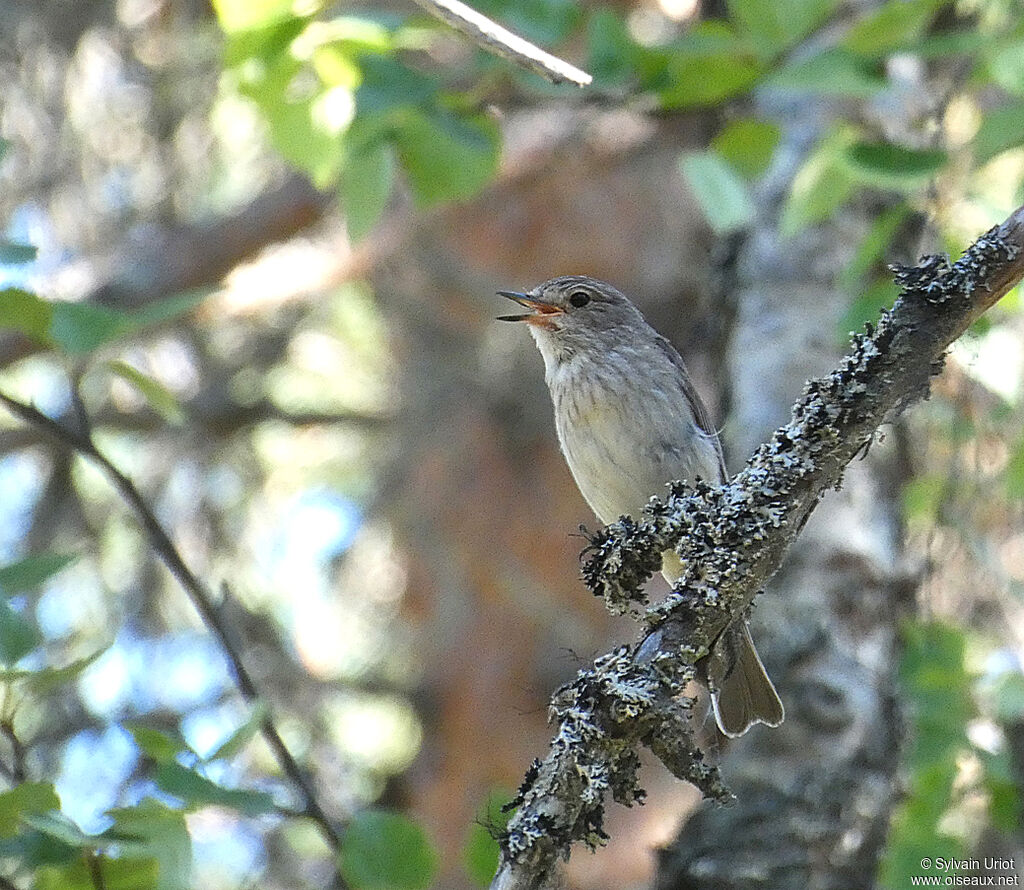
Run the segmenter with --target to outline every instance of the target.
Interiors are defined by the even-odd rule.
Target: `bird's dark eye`
[[[582,291],[577,291],[570,295],[569,302],[574,308],[580,308],[588,304],[591,299],[590,295]]]

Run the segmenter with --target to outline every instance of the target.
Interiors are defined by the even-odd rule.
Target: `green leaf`
[[[38,697],[46,696],[62,686],[77,679],[79,675],[98,659],[109,648],[108,644],[90,655],[72,662],[61,668],[49,667],[37,670],[0,670],[0,683],[21,683],[24,690]]]
[[[794,177],[790,192],[781,215],[780,230],[784,236],[793,236],[808,226],[829,218],[850,196],[854,189],[854,181],[842,160],[842,152],[852,137],[844,130],[836,130],[824,138],[805,160]]]
[[[49,333],[53,310],[53,305],[34,294],[19,288],[5,288],[0,291],[0,328],[15,329],[36,341],[47,345],[51,344]]]
[[[159,764],[154,776],[157,785],[166,793],[179,798],[191,809],[214,805],[230,808],[251,817],[276,811],[276,806],[271,795],[265,792],[242,789],[229,789],[218,785],[203,776],[175,762],[164,762]]]
[[[497,173],[500,140],[497,125],[487,116],[461,117],[441,110],[429,115],[411,110],[395,134],[399,156],[405,169],[417,204],[424,206],[448,200],[464,200],[476,195]]]
[[[549,46],[565,39],[581,19],[581,7],[573,0],[518,0],[514,4],[504,0],[474,0],[473,8],[498,21],[504,26],[528,40],[542,46]]]
[[[279,20],[290,17],[293,4],[292,0],[213,0],[213,6],[221,26],[227,33],[260,28]]]
[[[482,886],[489,885],[497,869],[499,857],[499,845],[495,835],[504,828],[511,817],[511,812],[502,812],[502,806],[512,799],[513,795],[505,791],[493,793],[489,796],[485,813],[470,826],[462,852],[465,869],[473,881]]]
[[[111,810],[108,814],[114,819],[114,825],[100,836],[105,840],[118,841],[118,854],[123,859],[144,860],[155,859],[158,865],[157,879],[152,890],[187,890],[191,885],[191,845],[183,814],[171,809],[152,799],[147,798],[135,807]]]
[[[840,273],[840,280],[844,288],[851,290],[859,287],[862,280],[867,278],[876,268],[884,266],[886,255],[892,244],[900,227],[911,211],[906,204],[902,203],[881,213],[873,222],[868,232],[860,243],[852,260]],[[880,305],[891,306],[891,300]],[[844,335],[851,328],[843,328]],[[886,279],[891,283],[891,278]]]
[[[212,294],[218,290],[214,287],[201,287],[186,290],[165,298],[150,302],[137,310],[124,315],[133,330],[138,330],[172,321],[194,310]]]
[[[87,303],[53,302],[51,306],[53,313],[48,333],[52,342],[70,355],[82,355],[118,338],[133,328],[125,314],[103,306]]]
[[[1024,675],[1019,672],[1009,672],[998,678],[991,692],[994,713],[997,720],[1002,723],[1012,725],[1024,722]]]
[[[37,248],[33,246],[0,239],[0,263],[11,265],[25,264],[34,261],[37,255]]]
[[[672,109],[703,106],[716,104],[751,87],[762,73],[762,66],[724,24],[708,21],[697,26],[673,48],[665,69],[665,84],[657,90],[662,106]]]
[[[343,835],[339,859],[341,874],[356,890],[421,890],[431,884],[438,865],[438,856],[421,827],[407,817],[378,810],[367,810],[356,815]]]
[[[353,152],[345,162],[340,188],[348,232],[353,241],[362,240],[373,228],[383,215],[393,186],[395,174],[395,152],[392,146],[383,142],[378,142]]]
[[[114,374],[127,382],[143,396],[149,405],[171,424],[180,425],[185,421],[185,413],[176,396],[160,382],[122,361],[111,361],[106,363],[106,367]]]
[[[903,628],[904,653],[899,666],[900,681],[911,721],[908,766],[910,771],[908,795],[896,810],[890,824],[889,839],[879,871],[881,886],[894,889],[910,886],[910,877],[921,873],[922,857],[961,858],[964,854],[964,844],[940,830],[940,824],[953,802],[953,786],[960,773],[958,762],[968,748],[967,725],[974,715],[971,693],[971,680],[964,666],[965,638],[960,629],[936,623],[906,623]]]
[[[1006,490],[1009,497],[1016,499],[1024,499],[1024,439],[1014,445],[1004,476]]]
[[[768,59],[800,41],[815,27],[823,21],[838,4],[837,0],[727,0],[730,17],[752,41],[762,57]]]
[[[1003,749],[994,754],[986,751],[979,752],[983,771],[984,785],[988,793],[990,818],[994,827],[1008,833],[1016,832],[1024,821],[1024,803],[1021,798],[1021,790],[1015,776],[1014,764],[1007,750]]]
[[[268,714],[268,707],[261,701],[254,705],[249,716],[241,726],[228,736],[226,740],[204,759],[208,762],[215,760],[232,758],[246,747],[251,740],[260,732],[262,725]]]
[[[185,752],[193,753],[185,741],[177,736],[132,722],[124,723],[124,728],[131,734],[135,743],[144,755],[159,763],[173,762],[178,755]]]
[[[159,886],[159,867],[156,858],[144,858],[118,859],[101,857],[98,864],[103,890],[156,890]],[[78,856],[75,861],[60,867],[49,866],[37,869],[32,890],[96,890],[97,886],[93,873],[82,857]]]
[[[753,118],[742,118],[729,122],[711,141],[711,148],[719,155],[736,171],[748,179],[753,179],[761,175],[768,167],[780,137],[780,128],[775,124]]]
[[[8,791],[0,793],[0,838],[10,838],[15,836],[23,819],[28,816],[39,815],[60,808],[60,801],[51,783],[37,782],[27,782],[19,785]]]
[[[832,48],[808,57],[804,57],[788,62],[764,79],[764,84],[773,88],[824,95],[847,96],[857,98],[870,98],[886,86],[886,80],[879,72],[874,61],[864,59],[837,48]]]
[[[68,847],[83,849],[93,849],[95,845],[95,838],[85,834],[73,821],[61,812],[54,810],[45,813],[22,815],[22,822],[32,828]]]
[[[923,33],[938,9],[944,4],[945,0],[890,0],[885,5],[870,13],[851,27],[842,44],[852,52],[872,56],[886,55],[903,49]]]
[[[18,612],[14,611],[7,602],[0,600],[0,662],[12,664],[18,661],[42,643],[42,636],[36,624]]]
[[[1024,144],[1024,102],[1019,102],[989,111],[983,116],[981,125],[972,142],[975,158],[978,164],[982,164],[1004,151]]]
[[[858,181],[875,186],[905,191],[914,189],[925,184],[943,168],[948,160],[946,152],[938,149],[928,150],[916,150],[889,143],[873,143],[857,142],[847,148],[843,156],[849,170]]]
[[[737,230],[749,224],[754,219],[755,209],[744,181],[726,161],[712,152],[684,154],[680,161],[681,170],[701,206],[707,219],[716,232],[721,234]]]
[[[989,72],[993,80],[1009,92],[1024,96],[1024,41],[1016,41],[999,49],[990,59],[988,65]]]
[[[306,65],[286,51],[260,59],[263,64],[243,67],[249,77],[239,85],[240,92],[257,103],[267,121],[274,146],[289,163],[308,174],[316,186],[323,188],[333,182],[340,167],[342,157],[340,132],[333,128],[327,115],[321,112],[328,97],[325,86]]]
[[[23,558],[0,568],[0,594],[13,594],[37,588],[49,579],[73,563],[79,558],[77,554],[65,554],[50,552],[44,552]]]
[[[947,483],[945,479],[935,476],[923,476],[910,480],[903,488],[903,503],[904,511],[908,520],[922,520],[930,525],[937,515],[947,488]]]
[[[587,31],[588,54],[586,69],[594,78],[597,85],[608,86],[620,84],[635,75],[640,49],[631,38],[624,18],[609,9],[596,9],[588,18]]]
[[[864,325],[869,322],[874,323],[880,318],[881,310],[892,305],[898,293],[898,288],[890,278],[881,278],[863,290],[851,304],[839,322],[837,333],[840,343],[845,343],[850,333],[864,330]]]

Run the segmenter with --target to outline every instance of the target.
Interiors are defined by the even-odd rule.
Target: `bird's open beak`
[[[527,323],[544,325],[545,321],[552,316],[564,314],[564,310],[553,304],[538,300],[519,292],[497,291],[498,294],[511,300],[532,311],[528,313],[515,315],[500,316],[497,320],[510,321],[526,321]]]

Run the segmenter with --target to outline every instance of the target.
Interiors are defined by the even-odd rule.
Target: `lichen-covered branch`
[[[715,769],[703,760],[687,717],[691,703],[681,691],[726,625],[744,612],[778,567],[823,493],[839,484],[846,464],[870,445],[879,426],[928,393],[930,379],[942,369],[945,351],[960,334],[1024,276],[1024,206],[1002,224],[980,237],[953,266],[944,257],[925,257],[918,266],[894,268],[902,294],[877,325],[854,337],[852,350],[832,374],[811,382],[793,409],[791,421],[758,450],[739,474],[723,486],[672,487],[665,499],[652,499],[643,517],[621,520],[592,536],[584,568],[585,583],[616,612],[644,603],[643,584],[660,567],[663,550],[676,550],[687,568],[669,596],[643,613],[645,627],[638,642],[602,658],[556,694],[551,713],[559,728],[547,758],[532,767],[517,799],[518,808],[503,837],[501,864],[492,886],[496,890],[524,890],[549,886],[556,861],[567,856],[573,844],[599,842],[606,791],[625,804],[643,797],[635,779],[636,747],[646,744],[676,776],[690,780],[708,796],[721,799],[727,796]]]

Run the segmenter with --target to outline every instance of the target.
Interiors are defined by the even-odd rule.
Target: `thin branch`
[[[832,374],[809,383],[787,426],[779,429],[737,476],[721,487],[672,485],[668,498],[653,501],[639,520],[625,518],[592,536],[583,578],[617,612],[644,602],[643,585],[659,567],[664,550],[675,550],[687,568],[667,598],[644,612],[646,626],[637,642],[601,658],[555,695],[551,710],[559,730],[546,759],[532,767],[514,803],[519,807],[503,836],[501,862],[491,890],[539,890],[550,885],[555,865],[578,841],[593,846],[605,838],[601,825],[607,793],[623,804],[643,799],[636,778],[638,746],[647,745],[674,775],[690,780],[709,797],[727,797],[716,770],[704,763],[687,718],[686,683],[699,674],[700,663],[727,625],[742,615],[775,572],[824,492],[839,484],[846,465],[872,442],[877,428],[929,393],[930,379],[941,371],[946,348],[1024,276],[1024,209],[1020,208],[998,227],[981,236],[952,267],[944,257],[925,257],[917,267],[894,269],[902,293],[877,326],[855,337],[852,351]]]
[[[85,854],[87,865],[94,890],[106,890],[106,883],[103,876],[102,867],[102,854],[93,851],[89,851]]]
[[[581,87],[589,85],[593,76],[550,54],[501,26],[458,0],[414,0],[418,5],[465,35],[483,49],[506,59],[541,76],[555,84],[571,83]]]
[[[236,686],[247,701],[254,702],[260,699],[257,687],[216,608],[213,597],[196,575],[191,571],[135,485],[99,451],[88,433],[71,430],[36,409],[0,392],[0,402],[13,414],[57,443],[72,449],[97,465],[124,501],[132,508],[141,524],[151,547],[185,591],[207,627],[217,639],[231,666]],[[340,835],[320,805],[312,785],[284,742],[271,717],[266,716],[260,724],[261,732],[284,773],[303,796],[303,812],[316,823],[334,852],[340,848]]]
[[[26,752],[24,746],[17,737],[12,720],[6,720],[0,721],[0,735],[7,739],[10,748],[13,763],[11,765],[3,764],[3,770],[15,783],[24,783],[27,777],[25,766]]]

